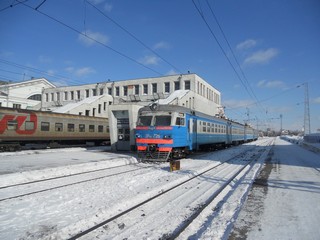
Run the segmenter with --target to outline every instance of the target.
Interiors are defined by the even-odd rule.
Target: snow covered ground
[[[263,138],[256,142],[220,151],[203,154],[195,154],[181,162],[181,171],[169,172],[169,163],[155,164],[138,163],[136,159],[130,155],[112,153],[104,150],[70,149],[27,151],[15,153],[0,153],[0,239],[66,239],[128,209],[133,206],[155,195],[166,191],[177,184],[192,178],[200,172],[220,164],[230,158],[257,146],[261,145],[261,149],[249,154],[254,155],[261,154],[266,142],[273,139]],[[96,236],[102,239],[156,239],[160,236],[164,239],[171,230],[173,223],[181,221],[202,203],[197,196],[198,192],[204,198],[209,191],[223,183],[231,173],[241,166],[241,163],[234,163],[201,178],[195,185],[190,184],[183,187],[189,190],[182,194],[177,189],[163,196],[158,202],[142,208],[138,208],[132,213],[109,223],[99,230],[83,239],[91,239]],[[235,181],[225,190],[223,197],[217,199],[204,211],[200,217],[189,226],[179,239],[226,239],[246,198],[253,180],[258,173],[267,153],[266,151],[253,166],[247,167],[244,174],[238,177],[241,182]],[[300,182],[295,183],[295,188],[311,188],[314,200],[319,200],[319,174],[317,179],[308,179],[303,186],[299,187]],[[276,146],[286,144],[296,148],[300,147],[278,139]],[[243,159],[251,156],[243,154]],[[250,229],[255,239],[254,229]],[[266,220],[273,217],[266,215]],[[264,219],[264,215],[256,221]],[[279,187],[280,191],[287,188]],[[273,155],[277,157],[275,149]],[[52,179],[48,181],[41,181],[45,179]],[[315,217],[320,216],[317,211]],[[307,154],[303,153],[301,159]],[[24,184],[17,186],[12,186],[16,184]],[[310,205],[315,203],[310,200]],[[183,208],[187,212],[181,212]],[[286,155],[282,152],[280,156]],[[22,183],[34,182],[30,184]]]

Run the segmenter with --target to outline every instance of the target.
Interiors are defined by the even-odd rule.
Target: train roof
[[[81,115],[73,114],[63,113],[59,113],[47,111],[34,110],[28,109],[21,109],[15,108],[1,107],[0,105],[0,114],[2,110],[3,111],[9,111],[13,112],[24,113],[28,114],[33,113],[46,114],[51,115],[71,117],[74,116],[85,118],[90,118],[97,119],[95,118],[103,119],[107,119],[109,118],[92,116]]]
[[[192,109],[181,106],[175,105],[162,105],[155,103],[152,104],[144,107],[139,110],[139,114],[140,116],[141,112],[146,112],[165,111],[173,111],[177,112],[186,113],[196,116],[214,120],[218,120],[227,122],[231,122],[231,123],[243,126],[252,127],[246,124],[244,124],[234,121],[230,119],[224,118],[219,117],[206,114],[203,113]]]

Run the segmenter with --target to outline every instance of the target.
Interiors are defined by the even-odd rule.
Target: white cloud
[[[279,52],[277,49],[273,48],[270,48],[266,50],[262,50],[255,52],[248,57],[244,60],[244,64],[265,64],[269,62],[272,59],[277,56]]]
[[[239,100],[229,99],[231,100],[227,100],[223,101],[223,105],[226,106],[226,110],[230,109],[239,108],[244,108],[248,106],[250,106],[254,104],[254,101],[252,100]]]
[[[107,2],[104,6],[104,10],[107,12],[111,12],[112,8],[113,10],[113,5],[108,3]]]
[[[175,75],[179,73],[177,72],[173,69],[172,69],[165,74],[167,75]]]
[[[162,41],[157,43],[153,46],[154,51],[155,50],[160,49],[169,49],[170,47],[170,45],[166,42]]]
[[[96,41],[105,44],[106,44],[109,42],[109,38],[105,35],[99,32],[96,32],[89,30],[85,31],[83,31],[80,35],[79,33],[78,39],[80,42],[87,46],[91,46],[96,43],[97,42]],[[95,41],[93,40],[97,40]]]
[[[286,86],[284,82],[283,81],[279,81],[277,80],[271,81],[262,80],[258,82],[257,86],[261,88],[282,88],[280,89],[286,88]]]
[[[41,55],[38,57],[38,61],[41,63],[48,63],[52,62],[52,59],[51,58],[46,56]]]
[[[317,104],[320,104],[320,97],[318,97],[314,99],[313,102]]]
[[[251,39],[247,39],[249,40],[245,40],[244,42],[239,43],[236,47],[237,50],[243,50],[251,48],[255,46],[256,46],[257,42],[258,41]]]
[[[158,65],[160,59],[158,57],[149,55],[147,56],[146,56],[139,60],[141,61],[138,61],[142,63],[142,64],[149,65]]]
[[[90,67],[86,67],[75,69],[77,68],[71,67],[67,67],[65,70],[70,73],[78,77],[82,77],[89,74],[97,72],[92,68]]]

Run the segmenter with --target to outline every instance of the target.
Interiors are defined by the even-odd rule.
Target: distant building
[[[37,110],[41,109],[41,99],[43,90],[48,88],[52,89],[57,87],[44,78],[40,78],[38,79],[33,79],[26,81],[15,83],[11,83],[1,82],[0,87],[0,106],[13,108],[30,109]]]

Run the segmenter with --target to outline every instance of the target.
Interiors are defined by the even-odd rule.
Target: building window
[[[98,104],[98,112],[100,115],[101,111],[101,104]]]
[[[108,88],[108,95],[112,95],[112,88]]]
[[[89,132],[94,132],[95,130],[95,126],[93,125],[89,125]]]
[[[164,85],[165,89],[165,93],[169,93],[170,91],[170,82],[165,82]]]
[[[180,90],[180,83],[181,82],[178,81],[174,82],[174,90]]]
[[[67,127],[68,128],[68,132],[74,132],[74,126],[76,125],[72,124],[68,124]]]
[[[104,91],[104,89],[102,88],[100,88],[100,95],[103,95]]]
[[[86,98],[90,97],[89,96],[89,89],[86,89]]]
[[[96,96],[97,94],[97,90],[96,89],[92,89],[92,96]]]
[[[190,90],[190,80],[186,80],[188,81],[185,81],[185,90]]]
[[[55,123],[55,131],[60,132],[64,131],[63,130],[63,124],[61,123]]]
[[[13,108],[17,109],[21,109],[21,104],[13,104]]]
[[[50,123],[48,122],[41,122],[41,131],[49,131],[50,129]]]
[[[107,102],[104,102],[103,108],[105,112],[106,110]]]
[[[85,116],[89,116],[90,114],[90,110],[85,110]]]
[[[77,98],[79,101],[80,97],[81,99],[80,90],[77,90]]]
[[[51,101],[54,101],[54,93],[51,93]]]
[[[64,92],[64,100],[67,101],[68,99],[68,92]]]
[[[98,132],[103,132],[103,125],[98,125]]]
[[[128,86],[123,86],[123,95],[126,96],[128,95]]]
[[[50,94],[46,93],[46,102],[49,102],[49,95]]]
[[[60,92],[58,92],[56,93],[57,97],[57,101],[60,101]]]
[[[71,93],[71,100],[74,100],[74,91],[69,92]]]
[[[35,94],[29,97],[27,98],[29,99],[37,101],[41,101],[41,94]]]
[[[138,95],[139,95],[139,85],[135,85],[135,94]]]
[[[148,94],[148,84],[143,84],[143,94]]]
[[[119,91],[119,87],[116,87],[116,96],[119,96],[120,95]]]
[[[157,83],[152,83],[152,91],[153,93],[157,93]]]
[[[85,124],[79,124],[79,132],[85,132]]]

